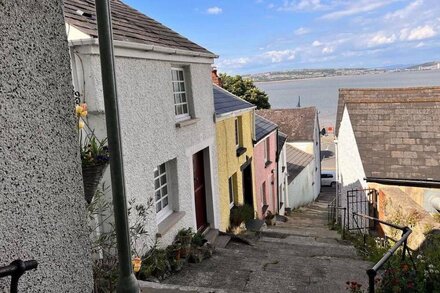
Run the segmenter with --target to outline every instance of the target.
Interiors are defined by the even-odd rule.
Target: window
[[[183,68],[172,68],[171,71],[173,91],[174,98],[175,114],[177,120],[182,120],[186,119],[190,117],[189,113],[188,96],[187,90],[185,84],[185,76]]]
[[[266,192],[266,182],[263,182],[261,186],[260,193],[263,203],[263,205],[267,205]]]
[[[229,195],[230,207],[231,209],[234,205],[235,193],[235,179],[234,181],[235,174],[228,179],[229,191]]]
[[[169,191],[169,184],[167,174],[166,163],[161,164],[161,165],[154,169],[154,181],[155,199],[156,213],[158,222],[162,221],[165,218],[172,213],[169,196],[168,189]]]
[[[264,159],[265,163],[268,163],[270,158],[270,153],[269,155],[270,147],[270,143],[269,138],[266,138],[264,144]]]
[[[238,149],[240,146],[241,135],[240,124],[239,118],[236,118],[235,121],[235,140],[236,148]]]

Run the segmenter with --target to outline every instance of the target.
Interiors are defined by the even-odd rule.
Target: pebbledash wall
[[[336,147],[337,173],[337,203],[339,207],[346,207],[347,201],[347,191],[354,189],[363,189],[368,187],[368,185],[364,179],[366,177],[356,141],[348,112],[346,107],[343,112],[343,115],[339,129]]]
[[[257,143],[254,147],[254,159],[255,181],[255,190],[254,194],[258,195],[255,207],[257,210],[257,214],[260,219],[263,219],[265,215],[262,212],[262,208],[264,204],[268,205],[267,211],[271,211],[275,215],[278,211],[278,206],[277,185],[278,185],[276,165],[277,137],[277,131],[275,130]],[[266,140],[269,140],[269,156],[267,160],[271,162],[266,166],[264,150],[265,148]],[[263,192],[263,182],[266,189]],[[265,199],[262,198],[265,194]]]
[[[86,205],[84,197],[74,109],[73,89],[69,63],[68,47],[64,26],[62,1],[52,0],[30,1],[0,1],[0,156],[0,267],[18,258],[25,260],[36,259],[39,264],[38,269],[24,273],[19,282],[19,292],[91,292],[93,287],[90,246],[86,221]],[[9,292],[10,278],[0,278],[0,292]]]
[[[171,244],[179,228],[196,227],[192,155],[204,149],[207,208],[208,221],[212,227],[219,227],[218,205],[217,165],[215,134],[213,95],[211,79],[211,65],[214,59],[208,58],[169,54],[130,48],[130,44],[115,41],[115,61],[121,125],[125,180],[128,200],[134,199],[136,203],[146,205],[149,199],[154,197],[154,168],[169,161],[172,171],[168,179],[171,186],[170,197],[174,213],[159,225],[154,205],[147,221],[152,224],[147,227],[150,236],[140,241],[150,246],[157,235],[160,246]],[[95,39],[70,42],[74,73],[76,87],[89,107],[89,123],[101,137],[105,137],[105,125],[99,54]],[[184,66],[186,85],[190,92],[189,96],[195,117],[192,124],[179,127],[176,124],[171,76],[171,67]],[[104,179],[110,186],[110,179],[107,174]]]

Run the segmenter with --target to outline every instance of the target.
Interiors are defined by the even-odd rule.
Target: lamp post
[[[109,148],[111,157],[110,161],[111,169],[111,181],[117,244],[119,263],[119,280],[117,292],[135,293],[139,292],[139,286],[132,270],[127,208],[123,167],[122,149],[119,118],[116,81],[114,62],[110,0],[95,0],[98,29],[98,34],[104,99],[106,123]]]

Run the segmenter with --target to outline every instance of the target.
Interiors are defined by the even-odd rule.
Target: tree
[[[263,91],[256,87],[251,79],[244,79],[241,75],[232,76],[222,73],[220,76],[223,88],[237,96],[257,106],[257,109],[270,109],[271,106],[269,102],[269,98],[267,94]]]

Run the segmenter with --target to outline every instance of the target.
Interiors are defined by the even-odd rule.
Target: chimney
[[[215,67],[212,68],[211,76],[212,82],[217,85],[221,87],[222,87],[222,84],[221,79],[218,75],[217,72],[217,68]]]

